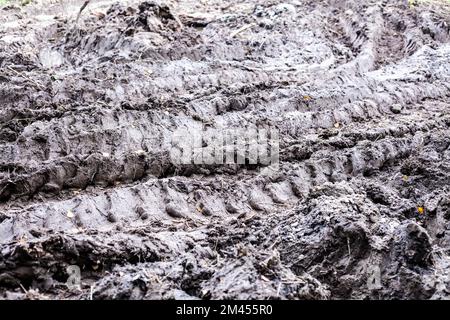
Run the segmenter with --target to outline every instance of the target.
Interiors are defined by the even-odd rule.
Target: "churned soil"
[[[0,299],[433,299],[450,298],[450,6],[443,1],[269,0],[92,1],[76,19],[84,1],[33,1],[25,6],[14,0],[0,7]],[[179,130],[245,128],[255,126],[279,129],[280,162],[278,171],[261,175],[262,165],[176,165],[170,158],[172,132]],[[69,265],[81,268],[81,286],[66,286]]]

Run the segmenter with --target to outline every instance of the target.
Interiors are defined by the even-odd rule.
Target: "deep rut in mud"
[[[0,8],[0,297],[6,299],[43,298],[86,299],[235,299],[361,299],[440,299],[450,297],[450,134],[450,6],[439,0],[410,5],[405,1],[263,1],[99,1],[90,3],[76,23],[76,14],[84,1],[55,1],[35,1],[23,7],[13,3]],[[264,165],[175,165],[170,158],[172,133],[178,130],[246,128],[257,126],[279,129],[280,169],[263,175]],[[81,288],[66,287],[69,266],[81,267]]]

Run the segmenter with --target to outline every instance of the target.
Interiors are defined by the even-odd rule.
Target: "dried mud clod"
[[[450,192],[450,101],[450,6],[437,0],[407,5],[405,1],[188,1],[90,1],[77,16],[85,1],[34,1],[22,7],[14,0],[0,9],[0,299],[384,299],[448,299],[450,282],[449,248]],[[212,147],[214,132],[228,128],[252,129],[258,127],[279,129],[280,163],[275,173],[265,164],[253,165],[247,158],[242,165],[174,164],[171,158],[171,135],[178,130],[205,133],[204,151]],[[67,286],[74,265],[82,272],[77,286]]]

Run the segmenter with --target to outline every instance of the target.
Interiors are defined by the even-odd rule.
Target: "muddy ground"
[[[450,6],[443,1],[392,1],[238,0],[124,1],[92,1],[76,20],[83,1],[34,1],[24,6],[14,0],[0,8],[0,298],[5,299],[371,299],[450,299]],[[276,127],[280,133],[280,170],[262,175],[263,166],[239,165],[232,166],[176,165],[171,162],[169,136],[177,129],[245,127],[251,125]],[[81,286],[66,286],[71,265],[81,268]]]

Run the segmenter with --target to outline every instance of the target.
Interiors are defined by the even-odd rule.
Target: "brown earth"
[[[450,6],[437,0],[411,5],[406,1],[213,0],[151,1],[92,1],[75,21],[82,1],[34,1],[25,7],[13,2],[0,8],[0,297],[4,299],[48,298],[71,299],[270,299],[438,299],[450,297],[450,99]],[[276,127],[280,132],[280,171],[262,175],[263,166],[237,165],[233,166],[175,165],[170,160],[170,137],[177,129],[247,127],[256,125]],[[81,267],[81,288],[67,288],[68,266]]]

